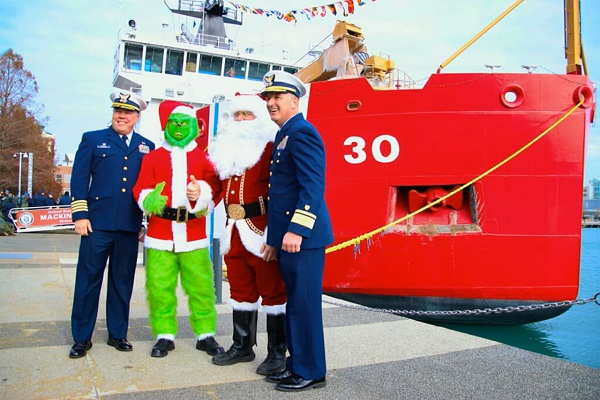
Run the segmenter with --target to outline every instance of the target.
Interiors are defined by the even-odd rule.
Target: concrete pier
[[[258,357],[252,362],[222,368],[212,364],[209,356],[195,349],[195,339],[189,328],[186,298],[180,290],[178,311],[180,327],[175,348],[166,358],[150,358],[150,352],[154,342],[148,324],[144,287],[144,270],[140,254],[131,309],[129,339],[134,346],[134,352],[122,353],[106,345],[107,336],[104,306],[105,292],[101,295],[100,310],[92,347],[84,359],[68,359],[68,353],[71,346],[70,315],[79,237],[72,232],[24,233],[9,237],[0,237],[0,399],[280,399],[284,397],[301,399],[600,399],[600,370],[515,348],[466,334],[392,315],[323,304],[328,371],[326,388],[291,394],[279,392],[254,371],[266,355],[265,315],[259,313],[259,332],[255,349]],[[223,282],[223,303],[217,305],[219,315],[217,339],[226,349],[231,345],[231,310],[227,302],[229,287]]]

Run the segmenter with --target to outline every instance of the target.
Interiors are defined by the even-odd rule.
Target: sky
[[[39,86],[38,103],[44,106],[43,115],[49,118],[45,131],[55,135],[57,155],[63,161],[65,153],[75,153],[83,132],[108,126],[111,116],[109,95],[112,90],[112,75],[118,30],[127,26],[128,19],[136,19],[138,29],[173,30],[181,22],[174,19],[162,0],[1,0],[0,5],[0,53],[12,49],[23,57],[26,69],[33,73]],[[330,33],[337,19],[342,19],[360,27],[370,54],[390,56],[399,68],[419,83],[423,83],[447,59],[464,44],[511,5],[513,0],[365,0],[363,6],[356,6],[354,14],[345,17],[340,14],[308,19],[300,14],[296,23],[289,23],[272,17],[244,14],[244,26],[229,31],[229,36],[236,40],[239,48],[252,47],[298,61],[313,46],[327,47],[329,40],[322,42]],[[443,72],[486,72],[485,64],[502,66],[496,72],[520,72],[522,65],[538,66],[534,73],[565,73],[563,27],[563,0],[526,0],[495,27],[445,68]],[[600,0],[581,0],[582,16],[582,40],[590,78],[597,87],[600,82]],[[240,0],[238,4],[270,10],[286,11],[337,3],[330,0]],[[587,146],[585,180],[600,176],[600,127],[598,121],[589,133]],[[176,8],[177,0],[164,0]]]

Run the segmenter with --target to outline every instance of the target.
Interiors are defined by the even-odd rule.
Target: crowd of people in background
[[[40,190],[32,197],[29,192],[25,192],[22,196],[16,196],[9,190],[0,190],[0,206],[1,210],[0,219],[0,235],[9,235],[13,233],[15,229],[15,227],[12,221],[9,217],[10,213],[13,208],[44,207],[70,205],[71,199],[69,191],[65,191],[58,201],[56,200],[51,192],[46,193],[44,189]]]

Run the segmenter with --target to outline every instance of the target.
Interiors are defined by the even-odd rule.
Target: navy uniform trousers
[[[278,255],[279,267],[286,286],[286,291],[288,298],[286,306],[286,329],[288,349],[290,354],[286,361],[286,369],[295,373],[306,379],[318,379],[324,377],[326,373],[326,357],[325,353],[321,298],[322,290],[322,282],[325,253],[325,248],[318,248],[314,249],[303,249],[297,253],[289,253],[279,250]]]
[[[106,319],[109,337],[118,338],[126,338],[128,329],[129,311],[129,305],[132,293],[138,254],[138,232],[94,230],[88,237],[82,236],[79,251],[79,256],[76,273],[76,281],[72,312],[72,332],[74,341],[91,340],[98,313],[99,301],[105,269],[108,260]]]

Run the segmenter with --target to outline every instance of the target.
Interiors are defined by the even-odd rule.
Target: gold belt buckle
[[[188,221],[188,215],[187,208],[184,206],[180,206],[182,207],[177,207],[176,216],[176,222],[179,223],[184,223]],[[180,220],[180,216],[184,216],[184,220]]]
[[[239,204],[229,204],[227,208],[227,212],[230,218],[237,220],[244,219],[246,214],[245,209]]]

